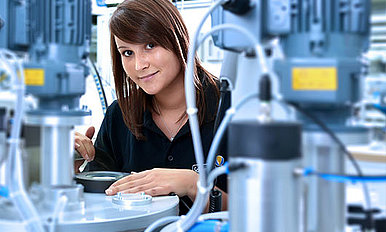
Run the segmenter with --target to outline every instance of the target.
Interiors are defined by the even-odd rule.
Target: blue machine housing
[[[79,98],[85,93],[85,78],[88,74],[88,69],[85,62],[89,52],[89,44],[91,37],[91,1],[77,0],[64,2],[60,1],[43,0],[35,1],[31,0],[19,1],[7,1],[0,1],[0,20],[3,25],[0,29],[0,47],[6,48],[15,51],[28,52],[29,56],[28,62],[24,64],[24,69],[35,69],[44,70],[44,76],[39,84],[29,84],[26,77],[26,92],[39,98],[39,108],[55,110],[64,106],[69,109],[75,109],[79,107]]]
[[[264,42],[275,37],[280,37],[280,42],[286,59],[275,61],[274,68],[280,79],[280,91],[284,99],[301,105],[304,109],[318,113],[319,110],[336,110],[336,117],[347,117],[350,113],[350,107],[360,99],[361,76],[363,72],[362,53],[368,49],[369,41],[369,28],[370,0],[349,1],[319,0],[312,1],[304,0],[269,0],[265,1],[251,0],[251,11],[243,15],[235,15],[220,8],[212,14],[212,26],[227,23],[231,23],[245,28],[254,34],[259,41]],[[331,89],[315,88],[294,89],[293,84],[294,79],[293,74],[293,68],[334,68],[336,72],[336,88]],[[251,46],[247,40],[242,38],[235,31],[222,31],[213,36],[214,44],[224,49],[241,51]]]

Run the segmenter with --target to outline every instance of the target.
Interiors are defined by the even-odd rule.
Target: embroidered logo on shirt
[[[216,162],[215,163],[216,167],[218,167],[223,166],[223,165],[225,162],[225,160],[223,156],[219,155],[217,155],[216,158]]]
[[[197,173],[199,173],[198,165],[197,164],[193,164],[195,165],[192,165],[192,170],[196,172]],[[207,165],[205,163],[204,165],[204,169],[206,169]]]
[[[225,160],[223,156],[219,155],[217,155],[216,158],[215,162],[215,166],[218,167],[223,166],[223,165],[225,162]],[[199,165],[196,164],[192,165],[192,170],[196,172],[197,173],[199,173],[198,166]],[[204,166],[205,170],[207,167],[207,166],[205,163]]]

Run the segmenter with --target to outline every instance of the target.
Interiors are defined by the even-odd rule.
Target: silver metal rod
[[[41,126],[42,138],[41,161],[42,166],[41,170],[41,183],[44,187],[55,186],[65,186],[72,185],[74,172],[73,163],[74,135],[73,131],[72,126]]]

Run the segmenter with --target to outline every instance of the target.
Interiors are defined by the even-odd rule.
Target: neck
[[[174,81],[171,83],[169,87],[165,91],[161,92],[154,96],[154,97],[157,102],[158,106],[162,112],[167,111],[172,111],[184,109],[186,108],[186,102],[185,98],[183,72],[181,72],[180,76]]]

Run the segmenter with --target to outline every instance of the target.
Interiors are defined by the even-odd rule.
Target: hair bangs
[[[137,11],[124,9],[118,9],[110,19],[110,32],[121,40],[130,43],[139,44],[148,43],[150,42],[163,47],[169,50],[173,50],[173,45],[169,38],[168,32],[163,25],[150,15],[145,12],[141,11]]]

